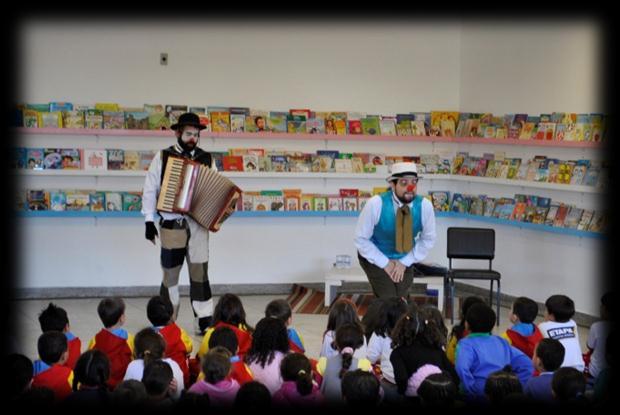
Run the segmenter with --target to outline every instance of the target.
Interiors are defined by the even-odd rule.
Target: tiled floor
[[[37,317],[41,310],[48,306],[49,300],[25,300],[14,301],[12,305],[17,325],[19,329],[13,342],[15,351],[24,354],[33,360],[37,358],[36,342],[40,334],[40,328]],[[68,313],[72,332],[82,339],[82,350],[86,349],[88,342],[101,328],[101,323],[97,315],[96,309],[100,299],[96,298],[89,299],[65,299],[51,300],[57,305],[64,308]],[[318,357],[321,347],[322,337],[327,321],[327,315],[294,314],[293,323],[303,337],[309,357]],[[126,298],[126,323],[125,328],[132,334],[149,325],[146,315],[146,305],[149,298]],[[286,295],[252,295],[241,297],[250,325],[255,325],[264,315],[265,306],[272,300],[278,298],[286,298]],[[182,298],[178,322],[193,338],[195,351],[200,346],[201,338],[193,334],[193,317],[189,304],[189,298]],[[496,335],[502,332],[509,326],[508,317],[508,309],[501,308],[501,326],[495,330]],[[582,348],[584,348],[589,330],[585,327],[580,327],[579,331]],[[445,324],[451,328],[449,318]],[[217,301],[219,297],[215,297],[213,301]]]

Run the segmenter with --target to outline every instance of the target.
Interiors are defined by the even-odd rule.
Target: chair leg
[[[455,284],[453,279],[449,281],[450,287],[450,291],[451,311],[451,323],[453,326],[454,322],[454,318],[455,310],[454,304]]]
[[[492,280],[490,280],[490,284],[489,301],[489,306],[492,307],[493,297],[493,293],[494,281]]]
[[[501,325],[500,324],[500,280],[498,280],[497,283],[497,295],[496,299],[497,305],[497,326]]]

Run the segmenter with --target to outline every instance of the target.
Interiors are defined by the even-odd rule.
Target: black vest
[[[188,158],[193,161],[196,161],[210,168],[212,164],[212,158],[211,154],[195,146],[193,157],[188,157],[177,151],[176,147],[174,145],[166,149],[162,150],[162,167],[160,177],[160,186],[163,181],[164,174],[169,155],[171,155],[184,158]]]

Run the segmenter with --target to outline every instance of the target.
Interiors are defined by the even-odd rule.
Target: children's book
[[[95,192],[91,192],[89,195],[89,199],[90,209],[92,211],[96,211],[98,212],[105,211],[105,192],[96,191]]]
[[[211,122],[211,128],[213,132],[231,132],[230,123],[230,113],[227,111],[215,111],[209,113]]]
[[[381,135],[390,136],[394,136],[397,134],[396,131],[396,118],[394,117],[384,116],[386,117],[381,117],[380,124],[380,131]]]
[[[589,229],[588,228],[593,217],[594,211],[589,209],[584,209],[581,218],[577,226],[577,229],[585,231]]]
[[[319,196],[315,196],[313,200],[313,210],[316,211],[327,211],[327,197],[320,195]]]
[[[149,113],[145,111],[132,111],[130,112],[125,112],[125,125],[127,129],[138,130],[149,130]]]
[[[402,136],[409,136],[413,135],[412,128],[412,122],[415,121],[415,114],[396,114],[396,129],[397,135]]]
[[[289,211],[299,211],[301,204],[301,189],[283,189],[282,191],[284,198],[284,210]]]
[[[306,132],[312,134],[324,134],[325,132],[325,124],[323,119],[321,118],[311,118],[306,121]]]
[[[66,192],[66,211],[89,211],[90,209],[89,205],[90,201],[89,191],[79,190],[71,190]]]
[[[122,195],[123,211],[140,211],[142,208],[142,197],[141,193],[137,192],[123,192]]]
[[[271,132],[278,133],[287,133],[287,121],[288,113],[284,112],[271,111],[267,120],[267,130]]]
[[[62,113],[58,111],[52,112],[39,112],[38,115],[39,116],[38,123],[39,128],[62,128]]]
[[[145,150],[139,152],[138,151],[140,160],[139,161],[139,170],[143,170],[144,171],[148,170],[156,153],[155,151]]]
[[[560,206],[559,203],[553,202],[549,205],[549,207],[547,213],[544,220],[544,224],[548,226],[553,226],[556,217]]]
[[[43,168],[46,169],[62,169],[62,158],[61,149],[49,148],[44,149],[44,153]]]
[[[452,212],[463,213],[469,213],[469,202],[468,198],[464,195],[459,193],[454,193],[452,200],[451,209]]]
[[[233,132],[244,132],[245,130],[245,122],[246,114],[242,113],[232,113],[231,111],[230,116],[230,131]]]
[[[595,211],[588,227],[588,231],[595,232],[601,232],[605,231],[608,219],[607,213],[603,211]]]
[[[107,170],[122,170],[124,163],[124,149],[107,149]]]
[[[289,171],[288,164],[288,160],[287,156],[283,155],[271,155],[273,156],[269,156],[271,160],[271,171],[278,172],[285,172]]]
[[[103,111],[96,109],[87,109],[85,113],[85,127],[88,129],[100,129],[104,128],[103,123]]]
[[[103,129],[125,129],[125,115],[123,111],[103,111]]]
[[[139,151],[133,150],[124,150],[124,158],[121,170],[129,170],[136,171],[141,170],[140,165],[140,155]]]
[[[571,206],[567,214],[563,225],[566,228],[573,229],[577,229],[583,213],[584,209],[575,207],[576,206]]]
[[[493,215],[493,211],[495,207],[495,198],[487,197],[486,197],[483,202],[483,216],[491,217]]]
[[[75,148],[67,148],[65,149],[60,149],[60,154],[62,159],[61,164],[61,169],[82,169],[82,160],[81,153],[82,155],[82,150]]]
[[[27,109],[27,108],[23,110],[23,126],[27,128],[38,128],[39,126],[39,120],[38,111],[37,111],[33,109]]]
[[[339,211],[343,210],[342,202],[342,198],[338,195],[331,195],[327,197],[328,208],[327,206],[327,211]]]
[[[240,172],[244,171],[243,156],[226,155],[222,157],[223,171],[236,171]]]
[[[306,211],[312,211],[314,206],[314,199],[315,195],[313,194],[302,194],[301,197],[301,209],[299,210]]]
[[[62,113],[63,117],[63,124],[64,128],[68,128],[77,129],[85,128],[85,116],[84,111],[79,111],[68,111]]]
[[[334,162],[334,168],[335,172],[340,173],[352,173],[353,171],[353,167],[352,160],[350,159],[335,159]]]
[[[26,167],[28,169],[40,170],[44,168],[43,163],[45,156],[45,149],[41,148],[28,148],[26,151],[26,158],[27,162]]]
[[[564,204],[560,204],[559,208],[558,206],[557,212],[555,218],[553,222],[553,226],[558,227],[562,227],[564,226],[564,222],[570,208],[569,206]]]
[[[585,177],[587,173],[587,170],[590,164],[590,160],[581,159],[577,161],[573,169],[570,181],[570,185],[582,185],[584,181]]]
[[[50,210],[55,211],[66,211],[66,196],[65,192],[58,190],[49,192],[50,204]]]
[[[306,120],[305,116],[301,115],[287,115],[287,132],[291,134],[306,133]]]
[[[450,211],[450,192],[446,191],[428,191],[431,196],[431,200],[435,211]]]
[[[378,117],[366,117],[361,119],[362,128],[363,134],[370,135],[380,135],[380,121]]]
[[[254,154],[247,154],[242,156],[243,164],[243,171],[248,172],[254,172],[258,171],[259,167],[259,156]]]
[[[27,204],[28,210],[32,211],[36,211],[49,210],[49,193],[43,190],[27,190]]]
[[[105,192],[105,211],[122,211],[123,209],[122,198],[122,194],[119,192]]]
[[[168,104],[170,105],[165,105],[165,115],[168,120],[170,125],[176,124],[178,122],[178,118],[181,114],[186,113],[188,109],[187,105],[174,105]]]

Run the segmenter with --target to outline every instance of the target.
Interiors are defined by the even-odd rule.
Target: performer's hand
[[[169,396],[175,396],[178,389],[178,384],[177,380],[173,378],[170,382],[169,385],[168,390]]]
[[[392,275],[393,270],[395,265],[393,260],[389,260],[388,264],[383,268],[386,273],[392,278],[391,273]]]
[[[145,222],[146,229],[145,230],[145,238],[151,241],[155,246],[155,239],[158,235],[158,233],[155,224],[151,221],[147,221],[149,222]]]
[[[394,268],[392,271],[392,276],[391,274],[392,280],[396,283],[400,283],[403,279],[406,268],[400,261],[396,260],[395,262],[394,260]]]

